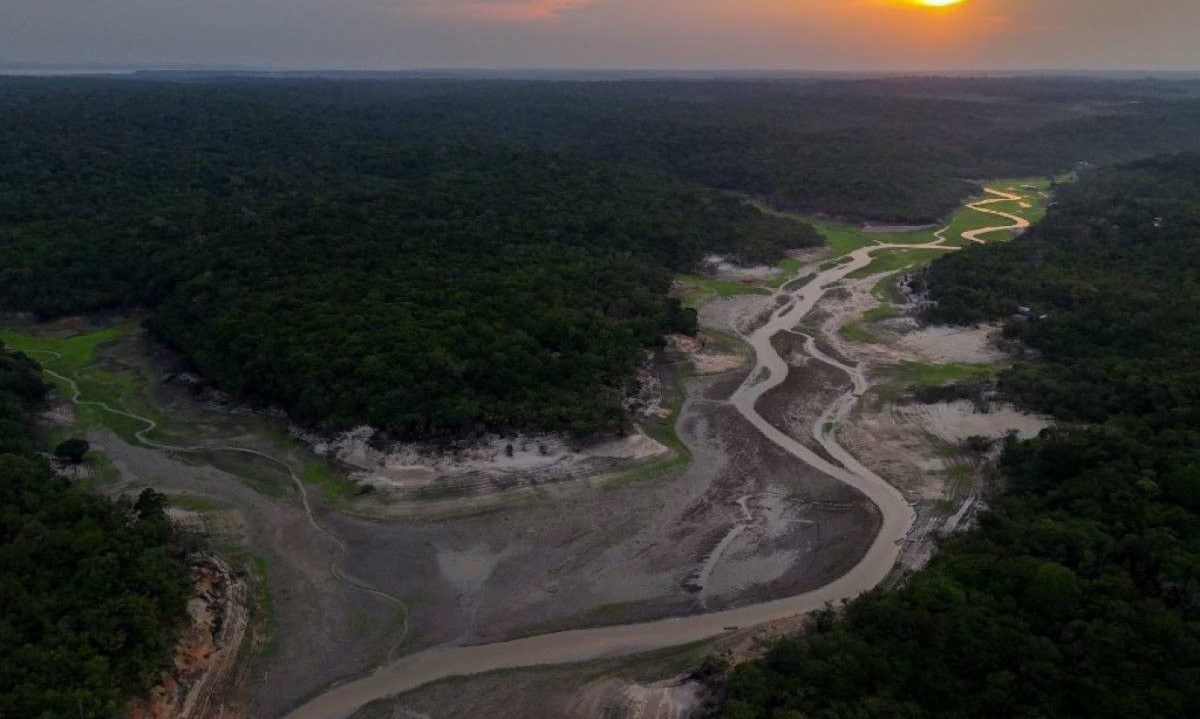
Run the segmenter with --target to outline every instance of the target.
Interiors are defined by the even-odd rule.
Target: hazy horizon
[[[202,66],[260,71],[529,71],[542,69],[576,71],[864,73],[1143,72],[1188,72],[1200,70],[1200,48],[1191,39],[1200,23],[1200,3],[1187,0],[962,0],[951,7],[923,7],[920,0],[386,0],[216,0],[201,4],[178,0],[12,0],[0,22],[1,63],[131,67]]]

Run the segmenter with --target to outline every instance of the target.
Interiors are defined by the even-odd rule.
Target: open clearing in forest
[[[748,284],[744,282],[719,280],[695,275],[682,274],[676,276],[675,282],[682,288],[678,294],[682,299],[684,306],[694,308],[714,298],[741,295],[767,295],[770,291],[754,284]]]

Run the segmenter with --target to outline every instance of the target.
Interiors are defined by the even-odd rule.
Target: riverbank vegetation
[[[38,365],[25,356],[0,350],[0,717],[112,717],[131,694],[149,689],[170,657],[175,630],[183,620],[191,586],[181,544],[164,513],[164,497],[148,490],[135,501],[108,501],[56,475],[46,460],[37,454],[27,429],[48,388],[40,381]]]
[[[1087,175],[1075,186],[1064,188],[1045,220],[1016,242],[974,247],[936,261],[924,277],[939,319],[966,322],[1007,319],[1006,333],[1038,351],[1037,358],[1000,373],[1000,388],[1023,406],[1076,422],[1026,442],[1008,441],[1000,464],[1006,484],[976,529],[948,542],[930,565],[898,590],[878,590],[848,605],[843,615],[831,611],[817,616],[806,634],[776,644],[764,658],[734,671],[726,713],[731,719],[914,717],[1190,717],[1200,714],[1200,315],[1200,244],[1200,156],[1154,159]]]

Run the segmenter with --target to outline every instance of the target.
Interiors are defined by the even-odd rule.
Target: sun
[[[946,7],[963,3],[966,0],[914,0],[915,3],[922,6],[931,7]]]

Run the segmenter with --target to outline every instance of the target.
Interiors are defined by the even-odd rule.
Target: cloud
[[[448,2],[444,0],[428,8],[433,12],[461,19],[512,22],[531,22],[552,20],[569,10],[593,4],[597,0],[453,0]]]

